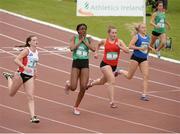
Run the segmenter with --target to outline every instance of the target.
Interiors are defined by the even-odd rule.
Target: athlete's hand
[[[80,37],[78,44],[81,44],[84,40],[85,39],[83,35],[82,37]]]
[[[155,25],[155,28],[160,28],[160,26],[159,25]]]
[[[142,51],[146,51],[148,48],[145,46],[138,48]]]

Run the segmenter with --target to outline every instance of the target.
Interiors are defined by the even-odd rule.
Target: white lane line
[[[61,124],[72,127],[78,129],[79,129],[93,133],[100,133],[100,132],[85,128],[77,126],[78,125],[74,125],[67,123],[55,120],[56,119],[52,119],[44,116],[38,115],[37,116],[45,120],[47,120],[51,122],[55,122],[56,123]],[[29,113],[22,110],[7,106],[7,105],[0,104],[1,107],[12,110],[19,112],[24,114],[29,115]]]
[[[6,22],[2,21],[0,21],[0,23],[6,24],[6,25],[20,29],[24,31],[33,33],[34,34],[39,35],[46,38],[59,42],[66,44],[70,44],[66,42],[52,37],[46,35],[33,31],[20,27],[16,26]]]
[[[163,97],[151,94],[148,94],[151,96],[162,99],[174,102],[179,103],[180,103],[180,101],[176,100]],[[131,91],[136,93],[140,93],[142,92],[138,91],[127,88],[116,85],[115,86],[115,87],[129,91]],[[56,69],[56,68],[41,64],[40,62],[39,65],[47,67],[47,68],[62,72],[66,72],[66,71],[58,69]],[[55,55],[66,58],[66,59],[73,60],[70,58],[65,56],[59,55],[55,53],[51,53],[54,55]],[[40,49],[48,51],[45,49],[37,47]],[[14,54],[10,53],[8,54],[16,56]],[[3,51],[8,53],[8,52],[1,49]],[[95,65],[94,65],[92,66],[99,67]],[[166,86],[168,85],[166,84],[165,84]],[[10,38],[12,38],[11,36]],[[69,73],[68,71],[67,73]],[[177,88],[179,88],[178,86]]]
[[[180,90],[169,90],[165,91],[153,91],[147,92],[152,94],[157,93],[167,93],[180,92]]]
[[[164,86],[167,86],[173,88],[180,89],[180,87],[175,86],[168,84],[163,83],[151,80],[148,81],[150,82]],[[66,56],[60,55],[56,53],[54,53],[50,51],[49,51],[46,49],[38,47],[38,49],[49,52],[50,53],[57,56],[62,57],[69,60],[73,60],[71,58]],[[26,43],[24,42],[9,36],[2,34],[0,34],[0,36],[4,36],[5,37],[16,41],[22,43]],[[99,68],[99,66],[92,64],[89,65],[96,68]],[[134,76],[134,78],[141,80],[143,79],[137,76]]]
[[[151,112],[152,112],[165,115],[168,116],[178,118],[180,119],[180,116],[171,114],[158,111],[142,107],[126,103],[117,101],[115,102],[121,105],[129,106],[130,107],[135,108],[146,111]],[[46,84],[56,87],[64,89],[64,86],[58,85],[54,83],[46,81],[44,81],[40,79],[36,79],[36,80],[45,84]],[[109,101],[109,99],[107,98],[102,97],[88,93],[86,93],[86,95],[90,95],[89,96],[97,98],[102,100],[110,102]],[[0,66],[1,69],[11,72],[13,72],[13,70],[11,70],[4,68]],[[78,91],[74,91],[77,93],[78,93]],[[4,88],[6,88],[5,85]]]
[[[32,31],[21,27],[16,26],[12,24],[2,21],[0,21],[0,23],[3,23],[12,27],[14,27],[22,30],[25,31],[29,32],[34,33],[43,37],[45,37],[56,41],[61,42],[65,44],[69,44],[69,43],[55,38],[47,36],[48,35],[41,34],[37,32]],[[169,75],[174,75],[180,77],[180,74],[170,72],[158,69],[151,67],[150,68],[150,69],[164,73],[171,74]],[[126,63],[130,63],[128,61],[121,59],[121,61],[125,62]],[[180,61],[179,62],[180,64]]]
[[[0,125],[0,128],[11,131],[17,133],[24,134],[24,133],[11,128],[3,126]],[[11,133],[6,133],[9,134]],[[1,133],[1,132],[0,131],[0,133]]]
[[[49,50],[51,51],[39,51],[37,52],[41,54],[42,53],[50,53],[48,52],[57,53],[64,53],[64,51],[54,50],[55,51]],[[5,50],[8,52],[16,54],[20,53],[20,51],[9,51]],[[1,50],[0,53],[0,54],[3,53],[1,54],[5,53],[5,52]]]
[[[121,121],[132,124],[145,127],[150,128],[157,130],[163,131],[166,132],[175,133],[175,132],[168,130],[156,127],[149,125],[145,125],[147,124],[132,121],[120,118],[119,118],[112,116],[104,114],[89,110],[81,108],[79,108],[83,111],[87,111],[86,112],[100,116],[107,118],[113,119],[116,120]],[[60,105],[61,105],[72,108],[73,107],[67,104],[63,103],[62,103],[52,100],[38,96],[33,96],[39,99],[53,103]],[[25,94],[24,92],[20,91],[18,91],[18,93]],[[44,119],[44,116],[37,115],[41,118],[43,117]],[[24,112],[27,114],[30,114],[26,112]],[[45,117],[48,119],[50,118]],[[6,88],[8,88],[7,86]],[[1,107],[1,103],[0,105]]]
[[[76,34],[77,32],[73,30],[57,25],[53,24],[43,21],[32,18],[25,16],[15,13],[11,12],[6,10],[0,9],[0,12],[2,12],[8,15],[14,16],[25,20],[28,21],[32,22],[37,25],[37,24],[50,27],[51,28],[63,31],[67,33],[67,32],[72,34]],[[171,58],[162,57],[161,60],[163,60],[174,63],[180,64],[180,61],[179,60],[169,59]],[[100,41],[101,39],[97,37],[91,35],[87,35],[93,37],[95,40]],[[157,56],[153,54],[149,54],[151,55],[150,56],[155,57]]]
[[[176,102],[176,103],[180,103],[180,101],[172,99],[171,99],[164,97],[159,96],[151,94],[148,95],[151,96],[162,99],[169,101]],[[69,72],[55,68],[50,66],[39,63],[40,66],[43,66],[47,68],[61,72],[65,72],[63,73],[69,74]],[[125,90],[130,91],[137,93],[141,93],[142,92],[138,91],[127,88],[121,86],[115,85],[115,87]],[[8,52],[1,49],[2,51],[6,52],[11,55],[12,55],[16,56],[13,54]],[[40,49],[42,49],[41,47]],[[63,57],[65,57],[64,55]],[[70,57],[69,59],[71,59]]]

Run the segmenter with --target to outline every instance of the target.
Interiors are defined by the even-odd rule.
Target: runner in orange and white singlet
[[[7,72],[3,72],[3,76],[8,80],[8,86],[9,94],[12,98],[15,95],[22,85],[23,85],[26,94],[27,94],[29,110],[30,111],[31,119],[30,121],[33,123],[39,123],[40,121],[35,114],[34,94],[34,88],[35,90],[34,84],[35,86],[34,82],[37,75],[36,72],[36,66],[39,59],[38,57],[38,53],[37,48],[38,40],[36,36],[29,36],[26,40],[26,44],[22,46],[18,46],[20,47],[24,47],[24,48],[17,57],[16,57],[14,61],[18,67],[18,68],[17,72],[13,75],[13,74]]]

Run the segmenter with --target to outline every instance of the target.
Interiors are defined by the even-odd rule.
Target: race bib
[[[87,57],[88,55],[89,54],[85,51],[77,50],[76,53],[79,57],[80,56]]]
[[[118,53],[116,52],[108,52],[106,56],[106,59],[109,60],[116,60],[118,57]]]
[[[33,60],[31,60],[28,66],[30,68],[35,68],[36,67],[37,61]]]
[[[149,43],[145,42],[142,42],[141,47],[146,48],[145,50],[141,50],[142,53],[147,54],[148,52],[148,47]]]
[[[161,28],[164,28],[165,26],[164,19],[161,19],[159,23],[156,24]]]

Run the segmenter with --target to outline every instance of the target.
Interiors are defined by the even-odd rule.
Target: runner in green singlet
[[[72,66],[70,80],[66,81],[65,90],[66,94],[69,94],[69,91],[75,91],[77,87],[78,80],[79,80],[80,86],[80,91],[77,99],[73,109],[73,113],[76,115],[79,115],[80,113],[79,109],[78,108],[85,93],[89,79],[89,49],[93,51],[95,51],[95,46],[91,44],[93,40],[90,38],[86,37],[87,25],[85,24],[79,24],[76,29],[78,33],[78,35],[73,36],[70,43],[70,49],[73,53],[72,59],[73,58]]]
[[[158,39],[159,37],[160,41],[160,45],[156,48],[158,58],[160,58],[160,50],[165,46],[166,42],[166,24],[170,30],[170,24],[167,22],[163,6],[163,2],[161,1],[160,0],[157,4],[157,11],[153,13],[150,24],[153,26],[154,26],[154,28],[152,32],[151,41],[150,45],[152,48],[157,38]]]

